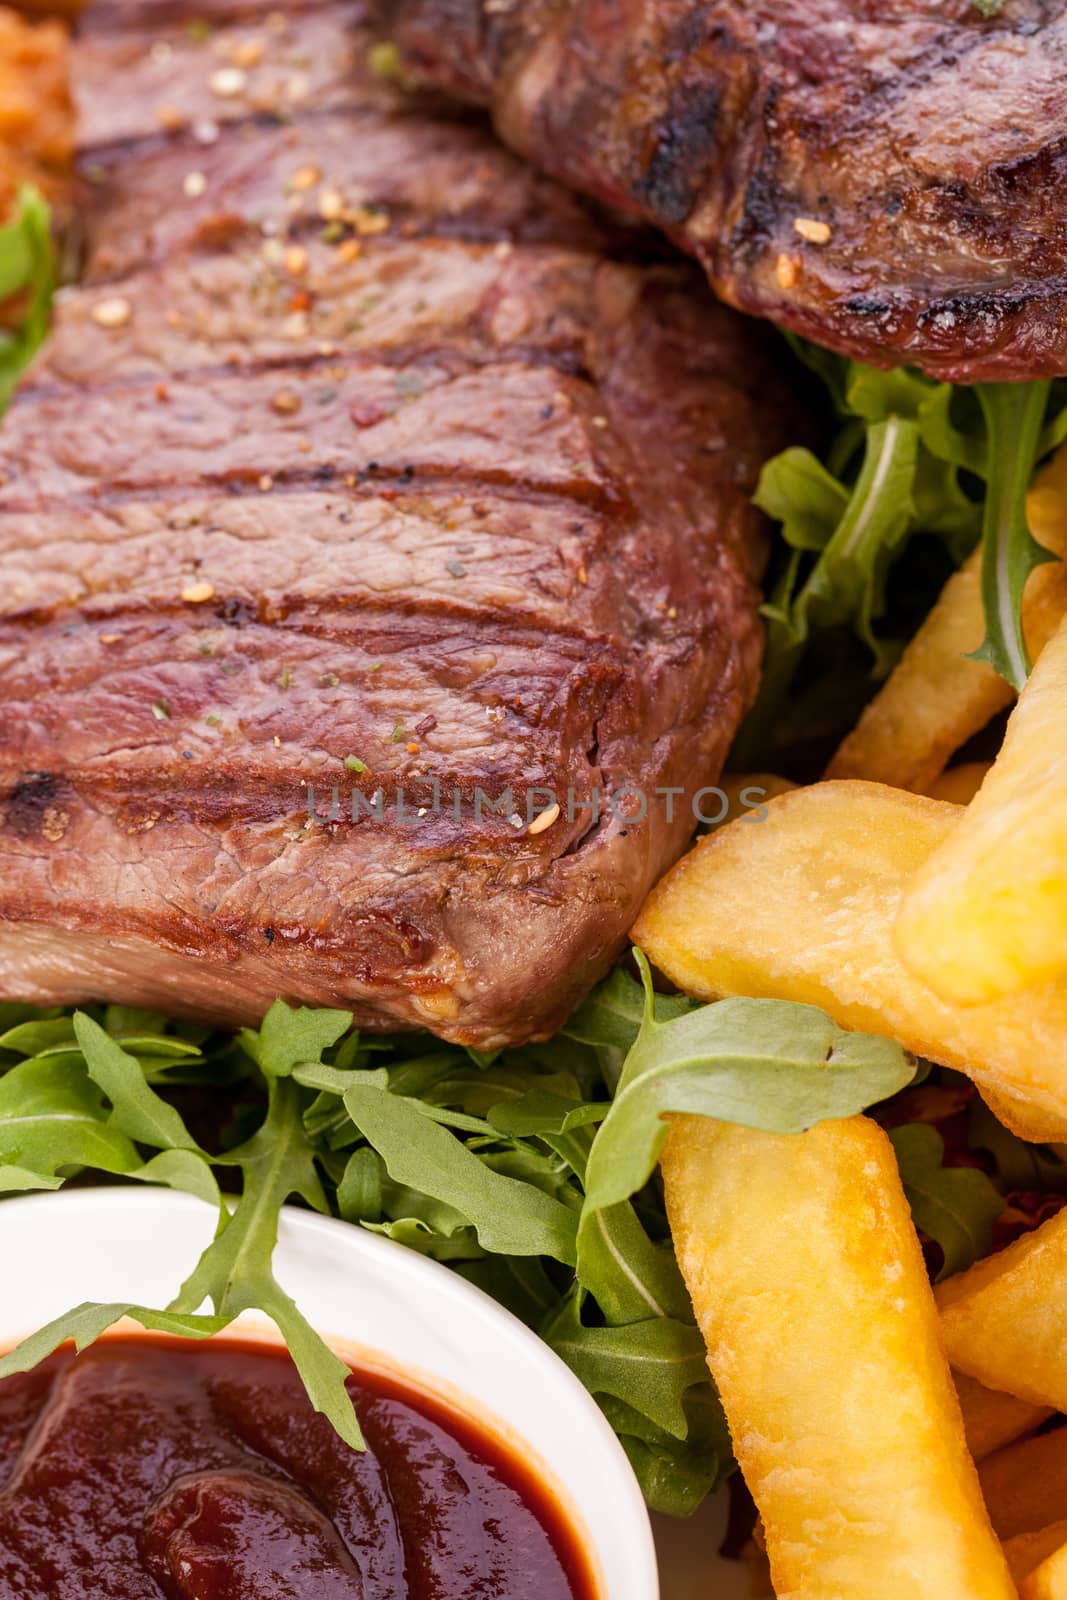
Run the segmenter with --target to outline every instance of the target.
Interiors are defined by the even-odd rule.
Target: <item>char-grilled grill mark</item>
[[[1020,379],[1067,373],[1067,229],[1064,86],[1067,81],[1067,3],[1010,0],[991,18],[969,1],[875,6],[867,0],[761,0],[753,6],[736,0],[635,0],[609,8],[600,0],[520,0],[503,7],[477,0],[380,0],[380,12],[420,78],[490,108],[507,142],[576,187],[654,222],[700,260],[723,299],[865,361],[913,363],[953,380]]]
[[[791,432],[770,346],[704,294],[698,275],[647,250],[630,226],[606,220],[496,146],[468,115],[458,122],[369,73],[356,11],[316,6],[283,26],[212,4],[218,27],[199,44],[172,7],[162,34],[123,30],[109,0],[84,41],[92,194],[85,284],[62,297],[53,338],[0,432],[0,994],[53,1003],[103,995],[231,1022],[259,1017],[275,996],[351,1007],[364,1027],[423,1026],[486,1047],[550,1032],[619,951],[640,898],[692,831],[683,796],[669,820],[654,791],[711,782],[754,683],[759,647],[755,589],[762,538],[749,498],[762,458]],[[250,103],[262,80],[296,70],[304,28],[324,45],[322,100],[273,125]],[[223,96],[208,138],[189,121],[226,63],[255,60],[241,94]],[[609,800],[626,783],[648,792],[645,817],[614,816]],[[561,806],[551,826],[529,834],[527,804],[548,792]],[[153,99],[162,62],[171,106]]]

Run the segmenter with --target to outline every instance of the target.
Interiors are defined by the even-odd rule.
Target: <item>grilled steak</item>
[[[258,1018],[275,996],[352,1007],[365,1027],[417,1025],[487,1048],[550,1031],[617,955],[643,895],[693,832],[692,793],[712,781],[756,679],[759,645],[753,584],[761,539],[748,497],[761,456],[781,443],[786,410],[758,329],[715,305],[687,264],[641,263],[632,229],[601,219],[496,145],[478,125],[437,115],[367,69],[368,38],[348,11],[314,10],[289,27],[274,15],[213,30],[126,31],[113,4],[77,47],[86,179],[93,186],[84,284],[63,297],[53,338],[0,431],[0,992],[35,1004],[102,996],[230,1021]]]
[[[969,0],[756,0],[621,0],[380,0],[411,69],[462,97],[491,106],[501,135],[552,174],[655,222],[701,261],[723,299],[857,358],[883,366],[906,361],[953,380],[1022,379],[1067,372],[1067,10],[1063,0],[1007,0],[1000,10]]]

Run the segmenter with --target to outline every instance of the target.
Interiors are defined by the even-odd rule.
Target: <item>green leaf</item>
[[[706,1353],[702,1336],[694,1325],[661,1317],[620,1327],[585,1326],[581,1320],[577,1297],[571,1296],[542,1329],[544,1338],[592,1393],[621,1399],[674,1438],[685,1439],[689,1428],[683,1398],[694,1385],[707,1381]]]
[[[607,1321],[615,1326],[656,1316],[692,1321],[691,1302],[671,1247],[653,1244],[628,1201],[603,1208],[584,1207],[579,1227],[577,1276],[581,1286],[594,1296]]]
[[[25,185],[18,193],[13,220],[0,229],[0,300],[25,291],[28,297],[21,324],[14,330],[4,330],[0,336],[0,415],[6,408],[16,384],[47,335],[55,283],[55,261],[49,209],[41,193]]]
[[[411,1101],[382,1089],[369,1086],[349,1089],[343,1097],[346,1111],[372,1147],[381,1155],[392,1178],[454,1207],[475,1229],[483,1248],[508,1255],[548,1255],[572,1265],[576,1258],[576,1218],[574,1212],[532,1185],[496,1173],[445,1128],[427,1119]]]
[[[587,1169],[587,1208],[609,1206],[627,1198],[647,1182],[667,1136],[667,1112],[697,1113],[777,1133],[797,1133],[824,1119],[850,1116],[891,1095],[912,1079],[915,1063],[895,1041],[842,1030],[825,1013],[811,1006],[769,1000],[729,999],[701,1007],[666,1023],[657,1022],[648,1003],[639,1037],[629,1054],[610,1113],[598,1130]],[[651,979],[644,956],[639,956],[650,994]]]
[[[285,1077],[291,1074],[298,1063],[315,1063],[320,1061],[324,1051],[337,1042],[351,1027],[353,1019],[351,1012],[306,1007],[292,1008],[279,998],[271,1006],[258,1032],[245,1028],[240,1031],[241,1044],[267,1077]]]
[[[15,1348],[0,1358],[0,1380],[30,1370],[49,1356],[64,1343],[72,1341],[80,1353],[122,1318],[129,1317],[147,1330],[201,1339],[219,1333],[226,1325],[226,1319],[207,1316],[193,1316],[151,1309],[128,1303],[107,1304],[87,1302],[72,1309],[19,1343]]]
[[[111,1124],[100,1094],[80,1060],[69,1057],[21,1061],[0,1078],[0,1169],[13,1167],[50,1179],[64,1169],[88,1167],[115,1174],[129,1173],[142,1166],[142,1159],[132,1141],[117,1127]]]
[[[239,1202],[168,1309],[180,1313],[195,1313],[209,1299],[217,1315],[228,1322],[245,1310],[256,1308],[272,1318],[283,1334],[315,1409],[327,1416],[341,1437],[355,1449],[363,1449],[362,1438],[346,1385],[350,1370],[324,1343],[273,1278],[272,1262],[282,1205],[295,1193],[317,1210],[328,1210],[315,1167],[314,1154],[304,1131],[298,1086],[289,1077],[270,1078],[268,1112],[263,1124],[248,1142],[224,1158],[242,1169],[245,1184]]]
[[[163,1150],[142,1166],[126,1175],[138,1181],[167,1187],[194,1195],[220,1211],[220,1216],[224,1216],[224,1205],[220,1191],[209,1161],[204,1155],[187,1149]]]
[[[629,1406],[606,1395],[598,1396],[598,1403],[619,1437],[651,1510],[675,1517],[688,1517],[735,1470],[731,1442],[725,1418],[711,1382],[690,1389],[682,1400],[689,1425],[685,1440],[675,1438]]]
[[[944,1260],[938,1279],[967,1268],[990,1251],[993,1224],[1005,1208],[1005,1202],[987,1176],[976,1167],[943,1167],[944,1142],[934,1126],[915,1122],[891,1130],[889,1136],[895,1150],[903,1184],[917,1228],[940,1246]]]
[[[849,494],[808,449],[793,446],[772,458],[762,469],[753,501],[758,507],[782,524],[782,533],[788,544],[799,550],[819,551],[825,548],[848,506]]]
[[[79,1011],[74,1014],[73,1028],[90,1076],[112,1103],[111,1122],[129,1138],[158,1149],[196,1151],[198,1147],[186,1128],[180,1114],[150,1087],[138,1062],[105,1033],[103,1029],[85,1013]]]
[[[600,984],[569,1018],[562,1031],[566,1037],[595,1046],[610,1046],[628,1050],[636,1040],[641,1027],[645,1005],[642,987],[621,967],[616,967],[606,980]],[[683,1014],[692,1008],[693,1002],[684,996],[657,996],[655,1002],[657,1020],[666,1020]]]
[[[1037,542],[1029,531],[1024,500],[1037,459],[1050,387],[1048,381],[1025,384],[981,384],[977,389],[986,422],[988,438],[988,470],[983,532],[982,593],[987,635],[974,658],[989,662],[1018,692],[1025,686],[1031,665],[1022,626],[1021,601],[1027,578],[1036,566],[1057,558]]]
[[[999,1121],[979,1095],[972,1103],[969,1119],[969,1144],[972,1149],[986,1151],[995,1161],[997,1175],[1005,1191],[1067,1192],[1067,1166],[1050,1147],[1027,1142],[1012,1133]]]

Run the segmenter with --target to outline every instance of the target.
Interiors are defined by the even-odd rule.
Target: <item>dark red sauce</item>
[[[0,1600],[325,1600],[595,1600],[595,1588],[574,1532],[548,1490],[516,1455],[443,1404],[374,1374],[355,1373],[349,1383],[368,1446],[365,1455],[352,1452],[311,1408],[288,1356],[269,1347],[227,1340],[194,1345],[177,1340],[111,1337],[78,1357],[62,1351],[34,1372],[0,1382]]]

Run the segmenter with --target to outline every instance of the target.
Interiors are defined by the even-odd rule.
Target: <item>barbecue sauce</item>
[[[63,1350],[33,1372],[0,1382],[0,1600],[279,1600],[595,1600],[596,1588],[574,1533],[549,1492],[514,1454],[443,1404],[375,1374],[354,1373],[349,1384],[367,1443],[365,1454],[353,1453],[311,1409],[289,1357],[274,1348],[228,1340],[193,1345],[177,1340],[115,1336],[78,1357]]]

